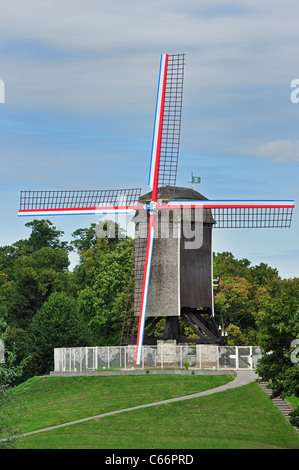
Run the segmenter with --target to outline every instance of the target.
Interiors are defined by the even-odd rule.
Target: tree
[[[97,223],[99,224],[92,223],[90,227],[85,229],[80,228],[73,232],[72,237],[76,239],[71,242],[72,246],[76,248],[79,253],[82,253],[91,248],[95,247],[99,239],[106,240],[110,251],[116,248],[117,244],[124,240],[128,238],[125,234],[125,231],[118,224],[111,220],[106,221],[101,221]]]
[[[0,361],[0,434],[2,439],[6,439],[6,441],[0,441],[0,449],[11,448],[15,448],[17,443],[17,439],[12,439],[10,438],[20,432],[16,424],[18,418],[20,418],[21,412],[20,407],[15,405],[15,397],[13,391],[13,387],[19,380],[23,372],[24,360],[16,364],[16,358],[14,353],[8,349],[7,336],[8,325],[0,316],[0,338],[1,342],[0,347],[5,343],[5,358],[4,362]]]
[[[226,329],[227,335],[227,344],[230,345],[236,346],[241,345],[247,345],[251,344],[248,339],[246,335],[241,331],[240,327],[237,326],[230,323]]]
[[[80,260],[79,265],[77,265],[73,272],[74,282],[77,286],[80,286],[80,291],[88,286],[92,286],[99,272],[99,268],[104,260],[109,254],[109,246],[107,240],[97,239],[94,245],[86,250],[80,253]]]
[[[46,219],[39,219],[41,220],[34,219],[34,220],[25,224],[26,227],[31,228],[31,234],[29,238],[26,242],[33,250],[39,250],[40,248],[47,247],[52,248],[55,250],[59,249],[67,251],[72,251],[73,248],[66,242],[61,242],[60,239],[64,232],[56,229],[53,225],[53,223]]]
[[[10,325],[14,324],[19,327],[23,328],[27,328],[30,321],[37,311],[47,299],[52,292],[57,291],[68,291],[68,275],[67,268],[69,264],[68,254],[63,250],[48,247],[44,247],[19,257],[14,260],[14,265],[13,270],[0,287],[0,298],[2,298],[2,310]]]
[[[70,297],[64,292],[53,292],[33,318],[30,327],[30,350],[33,357],[31,362],[30,369],[33,375],[49,373],[53,368],[53,354],[54,348],[65,347],[87,346],[89,343],[89,331],[83,318],[79,315],[78,304],[74,298]]]
[[[260,265],[250,267],[252,281],[256,284],[260,286],[269,284],[269,281],[275,280],[279,280],[280,278],[278,274],[278,270],[275,268],[270,267],[266,264],[264,263],[260,263]]]
[[[95,345],[108,345],[119,344],[129,285],[132,267],[133,245],[133,240],[128,239],[118,244],[114,250],[105,254],[93,271],[93,281],[88,284],[80,293],[78,299],[80,306],[80,311],[88,325],[93,332],[93,340]]]
[[[276,295],[281,289],[281,280],[276,269],[271,268],[265,263],[255,266],[250,266],[250,261],[246,259],[237,260],[232,253],[228,252],[214,254],[214,275],[220,276],[219,289],[215,296],[215,315],[222,327],[226,329],[229,324],[234,325],[234,329],[230,331],[230,342],[235,341],[239,344],[257,344],[257,327],[255,321],[255,314],[258,310],[264,298],[271,302],[271,298]],[[239,328],[239,334],[235,328]]]
[[[95,246],[97,239],[95,228],[96,224],[94,223],[93,222],[89,228],[80,228],[73,232],[72,237],[75,239],[71,241],[71,245],[77,249],[78,253],[81,253]]]
[[[109,254],[117,248],[119,244],[129,240],[129,237],[125,236],[123,229],[120,228],[118,224],[108,220],[103,222],[102,224],[93,224],[88,228],[76,230],[72,235],[75,239],[71,243],[77,250],[80,256],[79,265],[75,268],[73,276],[75,283],[81,286],[82,289],[93,284],[98,272],[100,266],[103,261]]]
[[[230,252],[223,252],[221,253],[213,253],[213,270],[214,276],[219,276],[220,278],[225,277],[241,277],[247,279],[249,275],[249,268],[250,264],[251,264],[249,260],[245,258],[240,260],[235,259],[233,254]]]
[[[299,336],[299,277],[292,280],[285,280],[280,283],[280,291],[274,299],[268,299],[264,296],[264,301],[261,305],[259,310],[256,314],[256,321],[258,328],[258,343],[262,349],[263,355],[258,366],[258,374],[264,380],[270,382],[274,396],[283,396],[292,395],[299,396],[299,363],[297,355],[294,352],[294,342],[296,347]]]
[[[236,277],[224,277],[220,279],[219,286],[219,291],[215,296],[215,314],[218,318],[221,325],[224,329],[231,323],[243,329],[255,325],[254,318],[252,315],[252,295],[250,282],[244,278]]]

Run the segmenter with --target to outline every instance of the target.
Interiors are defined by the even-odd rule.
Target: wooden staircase
[[[272,401],[273,403],[286,418],[289,422],[289,416],[293,409],[285,400],[279,397],[273,398],[271,398],[272,394],[272,391],[267,382],[258,382],[258,383],[262,389]],[[295,426],[293,426],[296,431],[299,432],[299,428]]]

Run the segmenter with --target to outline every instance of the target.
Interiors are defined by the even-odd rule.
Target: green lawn
[[[299,449],[299,435],[287,421],[256,383],[251,384],[204,397],[127,412],[21,438],[18,442],[18,447],[25,449],[143,449],[264,449],[280,448],[287,449]],[[23,401],[26,411],[20,422],[22,433],[114,410],[197,392],[216,387],[231,379],[225,376],[168,375],[160,376],[149,375],[145,376],[75,377],[49,377],[31,379],[17,388],[18,401]]]

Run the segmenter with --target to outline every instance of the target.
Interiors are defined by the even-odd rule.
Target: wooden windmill
[[[181,316],[198,336],[198,342],[220,342],[219,337],[214,327],[212,255],[212,227],[236,228],[289,227],[291,223],[294,200],[209,200],[195,191],[175,187],[178,162],[181,122],[185,54],[172,55],[161,54],[155,120],[150,169],[149,184],[152,191],[140,198],[141,188],[112,190],[54,191],[21,191],[19,216],[47,216],[77,214],[106,214],[135,211],[136,232],[139,236],[139,246],[136,240],[136,275],[135,294],[135,312],[139,317],[136,345],[135,363],[140,365],[142,347],[145,331],[149,331],[161,317],[166,317],[165,337],[174,338],[180,340],[177,319]],[[192,244],[183,229],[185,223],[194,233],[194,239],[199,235],[199,243]],[[164,226],[172,229],[172,235],[157,235],[164,221]],[[139,219],[140,214],[146,215],[143,220]],[[161,225],[159,230],[159,219],[163,219]],[[163,212],[168,216],[163,218]]]

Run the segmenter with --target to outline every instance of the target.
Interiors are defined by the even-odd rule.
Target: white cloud
[[[189,97],[200,90],[213,90],[224,93],[227,88],[288,83],[294,76],[299,32],[296,15],[291,14],[297,7],[296,0],[287,0],[283,3],[243,0],[241,9],[239,1],[233,0],[227,5],[223,5],[223,0],[203,0],[199,4],[198,0],[166,0],[162,1],[118,0],[59,0],[11,0],[1,5],[1,47],[0,77],[7,86],[7,103],[29,108],[51,108],[86,111],[102,110],[137,108],[152,112],[152,101],[155,95],[159,54],[163,52],[186,52],[188,61],[186,69]],[[25,50],[17,51],[17,41],[25,43]]]
[[[256,148],[253,152],[255,156],[266,158],[270,158],[274,161],[280,162],[299,161],[299,140],[292,140],[288,139],[286,140],[279,140],[265,143]]]
[[[61,47],[70,47],[82,49],[106,50],[115,47],[138,47],[142,45],[178,44],[187,45],[207,45],[218,44],[220,37],[222,45],[231,44],[238,38],[240,43],[246,39],[278,42],[282,35],[290,37],[298,31],[296,15],[292,14],[296,10],[297,0],[286,0],[282,3],[254,0],[242,0],[242,8],[239,1],[232,0],[229,5],[223,5],[223,0],[213,0],[212,5],[210,0],[202,0],[199,5],[198,0],[163,0],[142,1],[138,0],[112,0],[108,2],[104,0],[44,0],[11,0],[1,5],[1,33],[10,35],[14,31],[16,37],[43,40]]]

